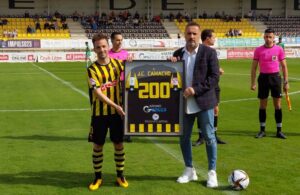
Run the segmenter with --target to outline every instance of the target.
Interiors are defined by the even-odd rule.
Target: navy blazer
[[[218,85],[219,79],[219,64],[217,56],[216,50],[212,48],[202,44],[200,44],[196,56],[195,64],[194,68],[192,86],[195,92],[195,98],[198,105],[201,110],[205,110],[214,108],[218,104],[217,99],[215,89]],[[173,57],[179,57],[182,61],[184,52],[182,47],[173,53]]]

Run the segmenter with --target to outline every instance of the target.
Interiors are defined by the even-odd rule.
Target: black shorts
[[[91,121],[91,125],[89,134],[88,139],[89,142],[94,142],[95,144],[102,145],[105,143],[106,136],[109,128],[110,130],[110,137],[111,141],[115,143],[119,143],[123,142],[124,131],[123,130],[123,121],[120,116],[121,115],[115,114],[114,115],[100,116],[92,117]]]
[[[279,73],[273,73],[269,74],[261,73],[260,74],[258,78],[258,98],[260,99],[264,99],[268,98],[269,94],[269,91],[271,91],[271,96],[274,98],[281,98],[282,96],[282,94],[281,77]]]

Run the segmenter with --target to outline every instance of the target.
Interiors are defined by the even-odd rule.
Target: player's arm
[[[112,101],[105,95],[102,92],[100,87],[101,87],[100,83],[97,79],[96,73],[92,70],[90,68],[88,69],[89,87],[93,89],[93,93],[95,93],[99,99],[101,101],[116,109],[117,113],[122,116],[126,115],[125,114],[125,113],[122,108],[122,107],[116,104]]]
[[[288,70],[286,61],[285,59],[281,61],[280,62],[282,68],[283,76],[283,90],[286,91],[289,89],[288,76]]]
[[[117,113],[122,116],[126,115],[125,114],[125,111],[124,113],[123,108],[112,101],[105,95],[102,92],[101,88],[94,88],[94,90],[93,90],[96,95],[97,95],[100,100],[101,101],[116,109]]]
[[[258,61],[257,60],[253,60],[252,62],[251,75],[251,90],[255,90],[256,88],[256,72],[258,64]]]

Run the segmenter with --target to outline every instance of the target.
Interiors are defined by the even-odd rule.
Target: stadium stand
[[[115,22],[111,25],[105,26],[100,27],[96,30],[91,29],[90,25],[84,26],[85,30],[86,34],[87,33],[88,38],[90,38],[96,33],[100,32],[105,34],[109,37],[111,33],[115,31],[118,31],[122,33],[125,39],[135,38],[140,39],[162,39],[169,38],[169,37],[166,31],[161,23],[153,22],[146,22],[137,26],[132,25],[134,24],[128,24],[121,22]]]
[[[269,28],[271,28],[275,30],[275,34],[278,36],[287,36],[285,37],[294,36],[300,36],[300,17],[298,16],[290,16],[286,18],[282,16],[274,16],[270,19],[266,18],[259,18],[258,20],[262,22]]]
[[[262,34],[256,30],[256,28],[252,25],[250,23],[247,19],[241,19],[241,21],[240,22],[232,21],[227,22],[220,19],[214,19],[216,18],[210,19],[206,19],[200,18],[198,19],[193,19],[193,21],[197,22],[201,27],[203,29],[213,29],[215,32],[217,37],[221,38],[228,37],[225,35],[227,35],[229,30],[232,29],[240,30],[242,33],[240,37],[253,37],[253,38],[262,36]],[[173,19],[176,25],[180,30],[183,34],[187,21],[183,19],[180,23],[177,19]],[[232,36],[227,36],[229,37],[231,37]]]
[[[7,39],[65,39],[70,38],[70,32],[65,21],[61,21],[59,17],[52,22],[46,22],[49,21],[45,18],[12,18],[6,17],[8,18],[0,18],[1,22],[0,23],[0,38],[4,40]],[[5,25],[3,21],[7,21]],[[48,27],[44,25],[48,23]]]
[[[139,39],[163,39],[170,38],[166,30],[159,19],[155,18],[154,17],[152,21],[148,21],[135,18],[121,19],[122,18],[112,19],[106,19],[101,17],[99,21],[95,21],[94,18],[86,17],[81,23],[85,30],[86,34],[89,39],[96,33],[100,32],[109,36],[112,32],[117,31],[122,33],[125,39],[132,39],[130,38]]]

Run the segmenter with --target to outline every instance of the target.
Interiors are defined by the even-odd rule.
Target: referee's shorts
[[[101,116],[92,116],[90,130],[88,138],[88,141],[100,145],[104,145],[108,129],[110,130],[110,138],[113,143],[119,143],[123,142],[124,131],[123,130],[123,121],[120,116],[121,115],[115,114],[111,115]]]
[[[264,99],[268,98],[269,94],[269,91],[271,91],[271,96],[274,98],[281,98],[282,96],[282,90],[281,77],[279,73],[279,72],[275,73],[260,73],[259,77],[258,78],[258,98],[260,99]]]

